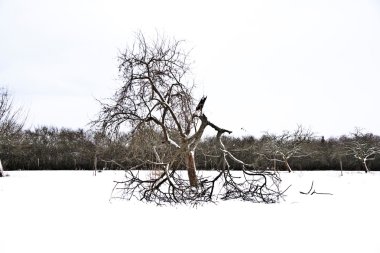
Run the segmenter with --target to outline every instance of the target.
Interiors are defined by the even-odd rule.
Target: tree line
[[[148,127],[141,127],[137,130],[129,133],[108,134],[103,131],[60,128],[43,126],[32,129],[24,129],[25,118],[19,108],[14,108],[11,97],[6,88],[0,88],[0,159],[5,170],[76,170],[125,169],[133,168],[145,161],[155,161],[157,153],[168,155],[176,153],[169,148],[171,147],[161,144],[164,137],[162,132]],[[264,133],[259,139],[253,136],[233,137],[226,135],[222,137],[224,144],[232,155],[241,160],[248,161],[256,168],[260,169],[285,170],[289,171],[296,170],[380,170],[380,137],[371,133],[367,133],[360,129],[355,129],[352,133],[335,138],[317,137],[309,130],[299,126],[293,131],[285,131],[281,134]],[[194,160],[196,167],[205,170],[219,169],[220,155],[216,137],[207,137],[199,141]],[[237,170],[242,168],[240,163],[232,160],[229,165],[231,169]],[[141,169],[154,169],[154,163],[148,163]],[[180,137],[173,135],[171,140],[179,142]]]
[[[99,131],[78,129],[57,128],[44,126],[33,129],[19,130],[10,134],[1,133],[0,156],[5,170],[79,170],[128,169],[138,165],[145,159],[154,161],[154,148],[159,149],[162,137],[160,133],[147,129],[142,129],[132,135],[125,133],[114,136],[107,135]],[[274,134],[266,133],[259,138],[252,136],[236,137],[224,136],[223,140],[224,144],[236,158],[246,161],[250,161],[254,167],[260,169],[283,170],[287,171],[300,170],[380,170],[380,137],[371,133],[364,133],[358,129],[353,133],[335,138],[314,137],[312,133],[300,127],[294,131],[286,131],[281,134]],[[200,142],[198,150],[195,154],[196,166],[203,170],[209,170],[218,169],[219,153],[215,145],[216,137],[207,137]],[[231,160],[231,169],[237,170],[241,169],[241,165]],[[152,164],[141,169],[152,169]]]

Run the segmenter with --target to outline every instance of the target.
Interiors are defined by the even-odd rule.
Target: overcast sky
[[[318,135],[335,136],[351,133],[356,126],[380,135],[380,1],[349,0],[287,1],[252,0],[216,1],[167,1],[147,0],[143,1],[111,0],[0,0],[0,85],[8,88],[18,104],[23,106],[29,113],[28,126],[33,127],[44,125],[75,128],[88,128],[87,124],[100,108],[95,99],[108,98],[120,84],[117,71],[117,55],[133,38],[135,32],[141,30],[148,36],[154,36],[157,31],[187,41],[187,46],[192,49],[194,79],[198,85],[197,95],[208,95],[205,111],[210,120],[238,134],[252,134],[259,136],[265,131],[279,133],[283,130],[295,129],[299,123],[313,131]]]

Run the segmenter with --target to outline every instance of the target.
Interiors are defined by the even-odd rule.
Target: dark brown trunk
[[[188,173],[188,177],[190,182],[190,186],[194,187],[198,187],[198,181],[196,173],[196,167],[195,162],[194,153],[195,152],[191,151],[186,154],[186,165]]]

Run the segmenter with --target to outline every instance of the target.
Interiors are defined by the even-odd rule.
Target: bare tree
[[[278,135],[266,133],[265,135],[266,143],[264,149],[265,151],[262,155],[267,159],[274,162],[275,165],[277,162],[284,163],[288,171],[292,173],[292,169],[289,163],[290,159],[306,157],[310,156],[314,152],[305,149],[305,144],[311,141],[313,137],[313,133],[309,130],[301,126],[298,126],[297,129],[292,132],[288,131],[284,131],[282,134]]]
[[[105,129],[118,130],[121,124],[126,123],[135,131],[143,126],[151,128],[163,134],[163,143],[171,146],[177,150],[178,158],[185,161],[191,186],[197,186],[196,171],[194,160],[194,152],[204,131],[205,126],[194,130],[194,100],[192,96],[193,86],[188,86],[184,82],[189,71],[189,66],[186,53],[180,49],[180,41],[171,41],[165,38],[159,39],[151,45],[147,44],[144,37],[141,33],[137,35],[137,43],[119,56],[120,64],[119,68],[124,82],[123,87],[117,91],[111,103],[103,105],[99,120]],[[158,154],[156,163],[161,159]]]
[[[341,174],[342,177],[343,175],[343,160],[346,159],[347,155],[347,151],[345,147],[342,143],[344,143],[345,136],[342,136],[340,140],[331,138],[329,141],[331,148],[329,156],[331,160],[331,161],[335,161],[339,162],[339,167]]]
[[[364,133],[360,128],[356,128],[352,134],[352,139],[349,143],[345,144],[345,148],[347,152],[347,155],[353,155],[356,159],[360,161],[363,166],[366,173],[369,171],[368,165],[368,161],[374,160],[376,155],[380,154],[379,140],[376,140],[374,135],[370,133]]]
[[[245,191],[236,184],[228,170],[228,164],[227,157],[240,164],[248,176],[261,178],[250,181],[255,187],[251,186],[250,194],[267,202],[273,201],[274,197],[280,195],[278,191],[273,191],[274,194],[264,193],[270,186],[266,177],[272,173],[250,173],[245,169],[250,166],[237,159],[225,149],[221,138],[224,133],[231,133],[231,131],[221,128],[209,121],[203,111],[203,107],[206,101],[204,96],[197,105],[193,93],[194,85],[189,78],[190,68],[188,53],[182,49],[182,41],[171,40],[164,37],[158,37],[155,41],[148,43],[142,33],[137,33],[136,42],[119,56],[119,69],[123,83],[111,99],[101,103],[101,109],[98,119],[93,123],[101,127],[104,131],[117,133],[123,127],[131,132],[132,136],[142,129],[147,129],[151,132],[156,132],[160,137],[161,141],[151,140],[152,159],[146,158],[137,166],[127,171],[128,179],[120,183],[124,184],[123,192],[131,198],[137,191],[142,200],[161,202],[186,202],[209,201],[214,195],[214,183],[224,175],[226,180],[226,186],[230,186],[233,193],[229,193],[224,197],[229,198],[235,197],[244,198],[240,194]],[[221,167],[223,172],[217,175],[215,179],[209,180],[198,176],[195,159],[195,152],[207,127],[213,128],[216,132],[216,144],[220,148]],[[143,180],[132,170],[147,167],[148,165],[160,170],[158,178]],[[184,167],[187,171],[188,182],[177,170]],[[274,183],[277,187],[280,179],[273,175]],[[260,187],[256,184],[260,181]]]
[[[5,149],[11,145],[12,141],[16,135],[20,133],[24,124],[25,120],[20,120],[21,116],[21,109],[14,109],[13,103],[7,89],[0,87],[0,145],[0,156],[2,155]],[[0,169],[0,177],[4,176],[3,166],[1,164]]]

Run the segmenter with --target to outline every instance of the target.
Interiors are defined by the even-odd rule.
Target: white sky
[[[141,1],[103,0],[0,0],[0,85],[8,87],[17,102],[29,111],[28,126],[52,125],[59,127],[84,128],[100,108],[94,98],[108,98],[120,83],[117,79],[117,55],[133,37],[134,32],[141,30],[148,36],[153,36],[157,30],[180,39],[185,39],[189,48],[193,48],[192,58],[195,62],[193,70],[199,96],[208,95],[205,111],[211,120],[237,134],[253,134],[259,137],[264,131],[277,132],[294,129],[300,124],[311,129],[319,135],[336,136],[350,133],[356,126],[380,135],[379,103],[380,89],[380,2],[359,0],[277,1],[245,1],[241,0],[227,1],[165,1],[149,0]]]

